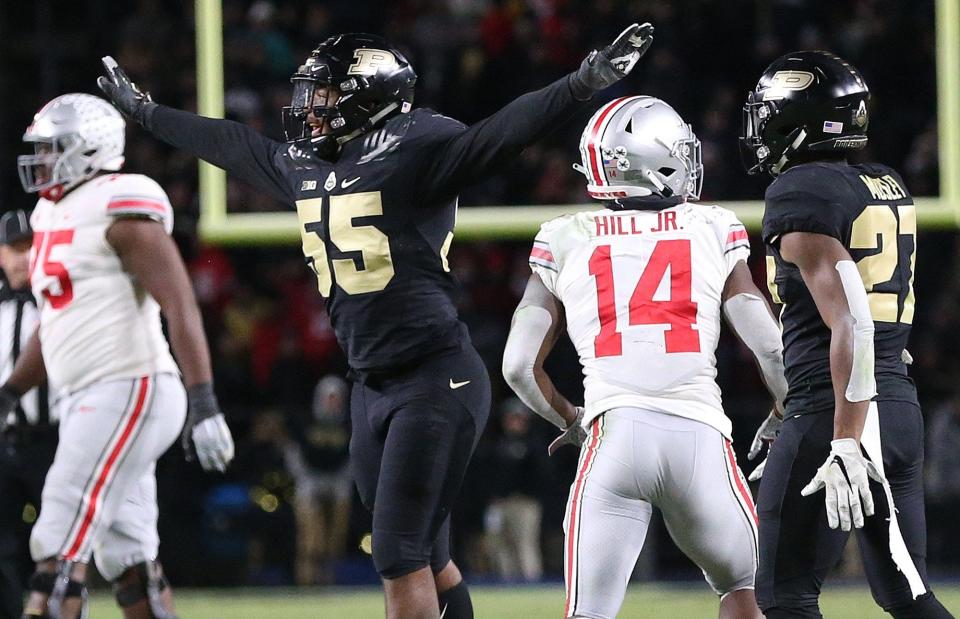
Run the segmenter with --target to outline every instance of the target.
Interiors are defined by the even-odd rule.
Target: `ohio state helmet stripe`
[[[603,169],[599,162],[602,160],[602,144],[604,136],[614,113],[630,102],[640,98],[640,96],[620,97],[611,102],[596,115],[597,120],[593,125],[587,147],[590,156],[590,160],[593,184],[600,186],[608,186],[609,182]]]
[[[608,117],[618,105],[631,97],[621,97],[609,103],[595,115],[596,120],[592,126],[586,147],[588,151],[590,159],[590,168],[593,184],[601,186],[607,184],[605,176],[602,172],[602,168],[599,163],[602,154],[600,151],[600,144],[602,141],[602,135],[601,128]]]

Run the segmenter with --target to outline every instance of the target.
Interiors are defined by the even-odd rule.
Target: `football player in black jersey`
[[[416,74],[403,54],[379,36],[360,34],[335,35],[317,47],[293,76],[293,99],[283,113],[288,142],[273,142],[240,123],[205,118],[152,103],[109,57],[103,60],[108,72],[98,83],[115,105],[161,139],[227,170],[297,209],[304,254],[316,275],[339,341],[346,352],[353,376],[351,462],[361,499],[373,512],[373,560],[385,584],[388,618],[473,617],[469,594],[449,553],[449,513],[471,455],[488,417],[490,394],[488,375],[455,311],[454,282],[447,261],[460,189],[502,168],[526,146],[551,130],[598,92],[627,75],[652,42],[652,26],[632,24],[604,49],[592,52],[574,72],[540,90],[523,95],[488,118],[469,127],[428,109],[412,109]]]
[[[768,67],[745,104],[741,145],[750,173],[766,172],[775,178],[766,192],[762,234],[768,250],[768,278],[774,301],[781,303],[785,369],[789,387],[783,421],[769,419],[761,431],[774,440],[768,454],[758,496],[760,555],[756,594],[766,618],[821,617],[817,599],[825,576],[838,562],[851,529],[855,528],[873,598],[886,611],[897,618],[950,617],[928,586],[925,561],[926,539],[922,477],[923,423],[914,385],[907,373],[905,349],[914,314],[913,282],[916,246],[915,204],[898,172],[882,164],[851,165],[845,157],[867,143],[869,90],[858,70],[831,53],[806,51],[784,55]]]

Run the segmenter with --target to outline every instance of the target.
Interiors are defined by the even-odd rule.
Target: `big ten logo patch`
[[[376,74],[382,68],[387,68],[397,66],[397,61],[394,55],[390,52],[385,50],[366,48],[360,48],[354,51],[355,62],[348,69],[348,75],[363,75],[367,76]]]

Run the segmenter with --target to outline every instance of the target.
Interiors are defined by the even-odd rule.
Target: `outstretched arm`
[[[280,201],[292,204],[293,195],[280,169],[282,155],[286,150],[286,145],[269,139],[243,124],[225,120],[208,118],[154,103],[148,93],[142,93],[110,56],[103,58],[107,76],[98,77],[98,85],[119,110],[139,123],[158,138],[177,148],[190,153],[220,168],[263,191]]]
[[[510,162],[511,158],[554,129],[598,92],[612,85],[627,75],[652,43],[653,26],[632,24],[620,34],[616,40],[602,50],[595,50],[585,59],[578,70],[539,90],[522,95],[491,116],[469,127],[464,127],[448,136],[432,149],[430,158],[423,165],[419,177],[439,195],[456,194],[464,186],[484,178]]]

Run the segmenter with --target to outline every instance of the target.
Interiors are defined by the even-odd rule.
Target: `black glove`
[[[149,114],[156,105],[152,100],[149,93],[142,92],[130,79],[111,56],[104,56],[102,60],[107,75],[97,78],[97,84],[119,111],[145,126]]]
[[[571,86],[575,99],[586,101],[596,93],[614,84],[626,76],[630,72],[652,43],[654,28],[648,22],[641,25],[634,23],[623,31],[614,42],[599,51],[595,50],[588,55],[579,68],[571,77]]]
[[[216,400],[212,384],[208,382],[191,386],[187,389],[188,405],[188,414],[181,437],[181,442],[188,461],[192,461],[196,457],[205,471],[217,470],[223,473],[234,456],[234,443],[228,426]]]
[[[0,434],[5,433],[16,419],[11,419],[22,394],[5,384],[0,387]]]

